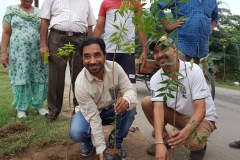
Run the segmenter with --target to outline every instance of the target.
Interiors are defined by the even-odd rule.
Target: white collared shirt
[[[126,99],[129,103],[129,110],[133,109],[138,103],[136,91],[125,72],[119,64],[115,62],[114,65],[114,85],[113,82],[113,76],[112,71],[113,61],[106,61],[104,68],[104,73],[103,80],[99,80],[98,78],[94,76],[85,68],[80,72],[75,82],[75,95],[79,104],[79,108],[85,118],[90,125],[92,130],[92,140],[94,145],[96,149],[97,154],[102,153],[106,149],[106,145],[104,135],[102,129],[102,122],[100,116],[101,111],[106,108],[114,102],[114,98],[112,92],[112,88],[119,88],[119,90],[122,94],[124,99]]]
[[[205,118],[208,120],[215,121],[218,119],[218,115],[216,113],[216,109],[208,86],[205,79],[203,72],[199,66],[195,64],[191,65],[191,63],[189,62],[184,62],[180,60],[179,61],[179,73],[183,76],[178,76],[178,81],[182,84],[178,88],[176,111],[184,115],[188,115],[189,116],[193,115],[194,111],[194,106],[193,104],[194,100],[201,99],[205,98],[206,109],[206,113]],[[164,102],[163,97],[158,97],[158,95],[163,92],[157,91],[161,88],[166,86],[167,85],[159,82],[170,79],[168,76],[162,75],[164,73],[163,69],[159,69],[152,77],[150,81],[152,97],[151,100],[153,101],[157,101]],[[170,98],[168,97],[166,102],[168,107],[172,108],[174,111],[175,107],[175,98]],[[176,92],[172,92],[172,95],[176,96]]]
[[[49,28],[53,28],[58,30],[65,31],[77,32],[86,33],[88,30],[88,26],[92,26],[96,24],[96,20],[93,13],[91,5],[89,1],[90,0],[44,0],[43,5],[42,3],[41,11],[39,17],[42,18],[50,20],[50,24]]]

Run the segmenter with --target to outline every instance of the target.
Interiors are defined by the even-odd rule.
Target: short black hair
[[[106,54],[106,47],[105,43],[102,38],[90,37],[85,39],[81,42],[80,47],[80,53],[81,57],[83,54],[83,48],[86,46],[88,46],[92,44],[98,44],[100,47],[104,55]]]

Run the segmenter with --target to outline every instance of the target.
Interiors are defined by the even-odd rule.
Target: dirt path
[[[5,160],[56,160],[61,160],[65,159],[72,160],[97,160],[97,157],[95,152],[90,156],[85,158],[81,156],[80,148],[81,148],[80,144],[76,144],[71,144],[70,143],[69,148],[67,144],[59,145],[53,145],[49,144],[41,147],[38,147],[30,148],[25,151],[21,153],[15,154],[15,156],[13,157],[6,157],[2,159]],[[152,157],[147,155],[146,152],[147,147],[149,147],[149,144],[141,133],[138,129],[135,130],[137,131],[133,132],[130,131],[128,136],[124,141],[124,145],[128,156],[127,160],[137,160],[135,159],[144,160],[148,160],[155,159]],[[104,126],[104,132],[106,138],[109,134],[112,129],[112,126]]]

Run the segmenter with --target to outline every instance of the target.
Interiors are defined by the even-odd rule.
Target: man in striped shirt
[[[73,93],[74,93],[74,85],[77,76],[83,67],[82,60],[80,54],[75,54],[79,52],[79,46],[81,41],[92,34],[92,27],[96,22],[89,0],[45,0],[41,8],[40,16],[41,20],[41,27],[40,31],[41,43],[41,56],[43,57],[44,53],[50,53],[49,62],[49,77],[48,100],[48,105],[49,113],[45,120],[48,122],[52,122],[56,120],[61,111],[62,106],[64,89],[65,73],[68,59],[71,70],[70,68]],[[64,46],[64,45],[69,43],[73,44],[75,47],[75,51],[71,54],[69,59],[64,56],[57,56],[58,49]],[[75,108],[78,104],[74,94],[73,102]],[[49,37],[48,32],[50,28]]]

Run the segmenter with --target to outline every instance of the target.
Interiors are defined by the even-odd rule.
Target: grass
[[[70,120],[70,118],[64,116],[60,116],[56,122],[48,124],[45,123],[45,119],[30,107],[29,108],[27,114],[28,114],[27,118],[21,119],[16,118],[16,111],[12,105],[13,99],[13,95],[8,75],[7,70],[0,66],[0,91],[1,89],[0,98],[0,141],[0,158],[7,155],[12,155],[16,153],[24,150],[24,149],[36,146],[42,146],[49,143],[54,144],[65,144],[69,141],[68,135]]]
[[[240,85],[238,85],[238,86],[233,84],[233,81],[231,85],[231,83],[225,83],[217,81],[215,81],[215,86],[218,87],[223,88],[236,90],[240,91]]]

